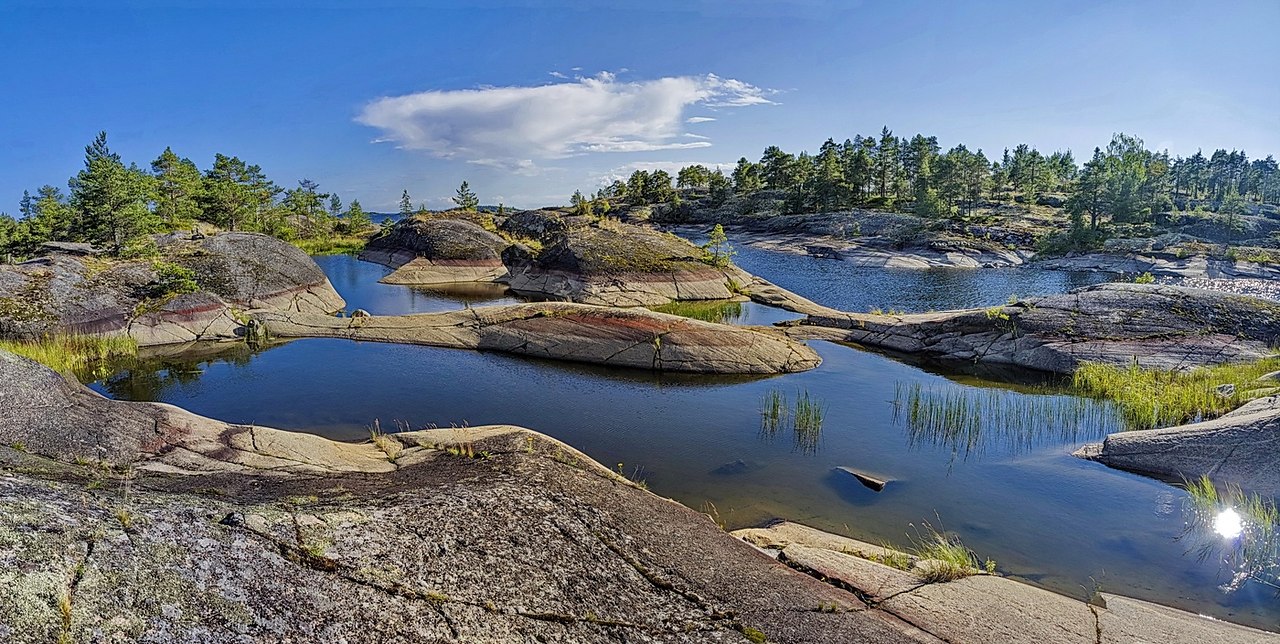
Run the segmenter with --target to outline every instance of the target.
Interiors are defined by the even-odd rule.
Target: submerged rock
[[[864,486],[876,492],[882,492],[889,483],[893,480],[886,477],[874,475],[844,466],[838,466],[835,469],[851,476]]]
[[[312,314],[266,313],[255,316],[275,338],[324,337],[497,351],[561,360],[666,371],[732,374],[765,374],[803,371],[816,367],[822,359],[809,347],[769,330],[721,325],[640,309],[617,309],[577,304],[545,303],[482,307],[441,313],[343,318]]]
[[[501,259],[502,251],[511,244],[502,238],[471,221],[459,219],[411,217],[399,221],[385,234],[371,240],[359,255],[359,259],[379,263],[397,270],[380,280],[389,284],[442,284],[458,282],[494,281],[507,273]]]
[[[59,253],[15,265],[0,266],[0,336],[30,338],[55,333],[89,333],[133,336],[141,346],[238,337],[238,311],[258,308],[326,313],[340,310],[345,304],[319,267],[304,252],[278,239],[254,233],[224,233],[196,240],[176,235],[159,238],[161,257],[155,260],[108,260]],[[172,292],[174,266],[191,273],[196,293]]]

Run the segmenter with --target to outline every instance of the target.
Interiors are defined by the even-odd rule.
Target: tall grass
[[[1197,552],[1201,560],[1216,559],[1231,570],[1231,580],[1221,587],[1229,592],[1239,589],[1251,581],[1280,591],[1280,512],[1276,500],[1253,493],[1246,493],[1236,486],[1217,487],[1207,476],[1185,484],[1189,497],[1190,516],[1184,537],[1198,543]]]
[[[1073,388],[1085,395],[1110,399],[1118,405],[1129,429],[1146,429],[1164,427],[1217,417],[1268,391],[1257,381],[1261,376],[1280,369],[1280,356],[1249,363],[1220,365],[1181,371],[1168,371],[1144,368],[1134,365],[1123,367],[1093,363],[1081,364],[1073,378]]]
[[[984,562],[980,561],[976,554],[962,543],[958,536],[948,534],[944,529],[934,527],[926,521],[923,525],[923,531],[913,525],[916,534],[911,538],[913,545],[913,553],[919,560],[915,567],[916,574],[926,583],[938,583],[951,581],[983,572],[995,572],[995,562],[989,559]]]
[[[761,432],[764,437],[772,439],[785,427],[791,430],[795,449],[809,454],[815,453],[820,442],[825,416],[825,405],[806,391],[798,392],[794,407],[790,404],[787,396],[775,388],[764,395],[761,407]]]
[[[360,253],[366,246],[368,238],[364,236],[334,236],[322,238],[292,240],[291,243],[301,249],[309,255],[334,255],[343,254],[354,255]]]
[[[895,423],[905,422],[910,446],[932,444],[949,448],[959,457],[980,456],[989,444],[1000,442],[1011,454],[1026,453],[1049,436],[1067,442],[1075,442],[1082,432],[1110,433],[1121,428],[1113,406],[1086,398],[1054,395],[1048,389],[1042,394],[1025,394],[994,388],[947,387],[943,389],[931,389],[918,382],[900,383],[895,388],[893,419]]]
[[[709,300],[711,301],[675,301],[650,308],[654,311],[709,322],[725,324],[736,322],[745,317],[745,311],[742,303],[737,301]]]
[[[0,340],[0,349],[29,358],[60,372],[73,374],[82,379],[95,376],[94,368],[109,360],[124,358],[135,358],[137,354],[137,343],[133,338],[126,336],[104,336],[68,334],[54,334],[35,340]]]

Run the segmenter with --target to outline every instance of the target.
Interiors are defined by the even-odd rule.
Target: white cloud
[[[683,134],[684,137],[702,140],[708,140],[711,138],[706,136],[693,133],[687,133],[687,132]]]
[[[695,106],[724,109],[769,104],[773,92],[738,80],[713,75],[666,77],[651,80],[627,82],[618,81],[615,74],[604,72],[596,76],[537,86],[495,87],[461,90],[433,90],[373,100],[364,106],[356,121],[380,130],[379,142],[391,142],[402,148],[425,151],[439,157],[536,173],[537,161],[594,152],[634,152],[708,147],[709,141],[682,142],[682,122],[704,122],[711,117],[684,118],[685,109]]]
[[[564,79],[570,78],[568,76],[558,71],[551,71],[547,73],[555,78]]]
[[[686,123],[693,124],[716,121],[716,119],[711,117],[701,116],[689,117],[691,118],[686,119]]]

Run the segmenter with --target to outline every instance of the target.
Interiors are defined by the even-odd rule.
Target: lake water
[[[814,343],[825,363],[811,372],[764,378],[681,376],[535,360],[491,353],[310,338],[252,352],[241,346],[156,358],[92,386],[117,398],[164,401],[222,420],[308,431],[338,439],[363,439],[375,418],[385,429],[400,421],[412,426],[511,423],[543,431],[648,484],[650,490],[711,514],[732,529],[780,517],[873,542],[909,546],[925,522],[955,533],[980,556],[996,559],[1000,572],[1084,599],[1097,587],[1255,626],[1280,630],[1280,608],[1274,590],[1253,584],[1229,593],[1220,588],[1232,575],[1214,556],[1199,558],[1187,536],[1187,495],[1175,487],[1070,457],[1071,450],[1119,428],[1110,405],[1062,394],[1041,377],[1020,375],[1016,384],[896,361],[874,353],[827,343]],[[1036,270],[888,271],[743,247],[735,260],[745,269],[824,304],[849,310],[896,309],[907,311],[997,305],[1010,297],[1059,292],[1105,278]],[[316,258],[350,306],[379,314],[423,312],[516,301],[499,286],[438,290],[377,284],[388,269],[345,256]],[[761,401],[775,392],[792,402],[804,392],[826,407],[821,433],[762,426]],[[943,424],[912,416],[908,402],[912,391],[925,402],[949,395],[987,405],[989,412],[977,423]],[[763,324],[793,316],[747,302],[723,315],[729,323]],[[837,467],[850,467],[891,481],[882,493],[870,490]]]

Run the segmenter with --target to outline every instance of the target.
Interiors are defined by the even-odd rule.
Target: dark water
[[[1169,485],[1072,458],[1069,451],[1116,429],[1116,416],[1107,405],[1053,393],[1052,383],[1001,384],[974,376],[936,373],[878,355],[824,343],[815,344],[825,363],[813,372],[766,378],[679,377],[456,350],[316,339],[291,342],[253,354],[241,347],[215,355],[160,358],[94,386],[119,398],[166,401],[220,419],[303,430],[341,439],[362,439],[375,418],[386,428],[398,420],[415,426],[502,423],[521,424],[564,440],[609,466],[646,480],[652,491],[709,512],[733,529],[779,516],[874,542],[908,546],[924,520],[956,533],[981,556],[995,558],[1001,571],[1070,595],[1085,598],[1095,587],[1271,629],[1280,628],[1280,603],[1272,590],[1253,584],[1229,593],[1219,588],[1231,575],[1211,557],[1202,561],[1183,538],[1188,518],[1186,493]],[[1000,303],[1011,293],[1025,296],[1060,291],[1097,278],[1034,271],[896,272],[855,269],[843,263],[743,248],[737,260],[744,268],[825,304],[846,308],[937,309]],[[376,284],[386,269],[341,255],[317,259],[350,305],[381,314],[441,310],[511,299],[500,290],[434,291]],[[793,401],[803,391],[826,406],[822,432],[798,435],[785,427],[772,435],[762,430],[760,401],[774,390]],[[944,395],[972,398],[1003,412],[959,427],[912,419],[904,394],[917,383],[925,402]],[[877,494],[836,468],[844,465],[893,480]],[[781,314],[751,304],[727,321],[758,323]]]

